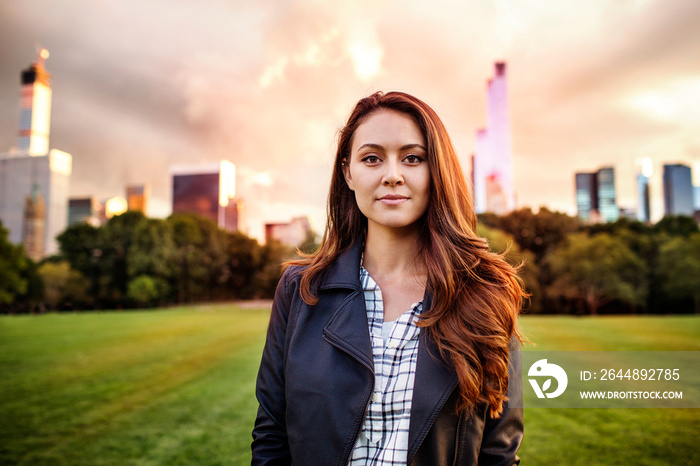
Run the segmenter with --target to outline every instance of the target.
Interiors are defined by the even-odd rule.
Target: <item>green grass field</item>
[[[243,308],[223,304],[183,307],[167,310],[0,317],[0,464],[59,465],[227,465],[250,464],[250,432],[255,414],[254,382],[268,318],[268,308]],[[524,465],[623,465],[676,465],[697,463],[696,443],[700,427],[700,409],[525,409],[526,437],[520,452]],[[615,317],[583,318],[534,316],[521,318],[523,331],[537,350],[700,350],[700,317]]]

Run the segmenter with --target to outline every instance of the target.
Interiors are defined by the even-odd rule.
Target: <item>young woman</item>
[[[518,465],[517,453],[523,433],[522,404],[517,319],[525,293],[515,271],[501,256],[488,251],[486,241],[476,235],[476,218],[470,193],[448,134],[436,113],[419,99],[402,92],[377,93],[359,101],[340,135],[328,201],[328,221],[320,250],[286,268],[277,289],[256,388],[259,408],[253,434],[253,464],[336,465]]]

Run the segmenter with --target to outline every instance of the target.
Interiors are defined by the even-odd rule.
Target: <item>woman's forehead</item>
[[[352,139],[351,150],[355,151],[364,145],[378,145],[383,147],[396,146],[403,146],[409,144],[421,145],[425,148],[425,139],[419,127],[410,115],[393,110],[385,109],[380,109],[368,115],[362,123],[356,129]]]

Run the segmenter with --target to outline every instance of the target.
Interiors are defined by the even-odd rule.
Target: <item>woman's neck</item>
[[[363,259],[363,264],[372,276],[402,276],[407,277],[424,276],[426,272],[420,253],[419,233],[415,230],[402,230],[378,228],[368,228]]]

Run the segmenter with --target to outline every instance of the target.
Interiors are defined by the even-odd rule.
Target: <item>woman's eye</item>
[[[374,164],[379,162],[380,160],[377,156],[373,155],[368,155],[362,159],[362,161],[370,164]]]
[[[408,155],[405,160],[409,163],[412,164],[417,164],[423,161],[422,157],[415,155]]]

